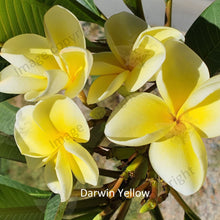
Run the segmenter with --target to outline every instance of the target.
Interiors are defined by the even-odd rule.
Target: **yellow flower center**
[[[174,124],[173,128],[172,128],[166,136],[166,138],[172,138],[173,136],[177,136],[181,134],[182,133],[184,133],[187,128],[186,127],[184,122],[182,121],[181,121],[180,117],[176,117],[172,115],[172,120]]]

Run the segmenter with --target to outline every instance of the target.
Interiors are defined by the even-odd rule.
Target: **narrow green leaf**
[[[103,52],[110,51],[109,47],[108,47],[107,43],[93,42],[92,42],[87,39],[86,38],[86,43],[87,49],[91,51],[92,52],[97,52],[95,53],[99,52]]]
[[[98,146],[101,142],[105,136],[104,134],[105,122],[101,122],[94,126],[90,133],[91,138],[90,138],[89,142],[88,142],[84,144],[82,144],[86,149],[92,153],[94,148]]]
[[[18,110],[18,108],[6,102],[1,102],[0,105],[0,131],[5,133],[9,135],[13,135],[14,133],[14,127],[16,115],[16,113]]]
[[[13,94],[9,94],[1,93],[0,91],[0,102],[2,102],[11,98],[15,97],[17,95]]]
[[[0,158],[3,158],[16,161],[25,163],[26,161],[24,156],[22,155],[21,154],[17,146],[13,137],[14,136],[5,135],[7,134],[0,133]]]
[[[114,147],[116,148],[111,148],[111,150],[112,156],[119,160],[122,160],[127,159],[133,154],[136,152],[136,148],[128,147]]]
[[[138,13],[137,2],[136,0],[123,0],[124,2],[131,11],[135,14],[137,14]]]
[[[1,57],[0,58],[0,71],[5,68],[5,67],[9,65],[9,64],[6,60]]]
[[[44,212],[48,198],[50,195],[50,193],[43,191],[21,184],[6,177],[0,175],[0,219],[5,219],[28,220],[43,220]]]
[[[22,184],[9,178],[5,176],[0,175],[0,185],[2,185],[18,190],[23,192],[33,197],[38,198],[47,198],[47,199],[51,196],[51,192],[47,191],[45,191],[32,187]]]
[[[66,202],[61,203],[60,196],[61,195],[54,195],[49,201],[47,205],[45,213],[44,220],[62,220],[64,212],[68,203],[68,201]]]
[[[193,24],[190,28],[186,35],[186,44],[192,48],[204,61],[207,65],[210,71],[210,75],[214,75],[220,71],[220,15],[220,0],[217,0],[209,6],[198,18]]]
[[[86,214],[82,215],[78,217],[73,217],[73,220],[90,220],[94,218],[98,213],[102,211],[101,209],[94,209],[94,211],[92,211]]]
[[[140,0],[123,0],[124,2],[131,11],[137,16],[143,19],[144,21],[145,19],[145,18],[143,10],[142,1]]]
[[[98,15],[99,16],[100,16],[100,12],[99,11],[94,3],[94,1],[92,0],[77,0],[77,1],[90,10],[94,13]]]

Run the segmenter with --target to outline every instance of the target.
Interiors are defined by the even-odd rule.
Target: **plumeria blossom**
[[[158,74],[156,82],[159,91],[162,98],[152,94],[146,93],[137,93],[124,100],[111,115],[107,123],[105,130],[106,136],[113,142],[120,145],[135,146],[150,144],[149,155],[150,161],[155,171],[171,186],[178,191],[185,195],[189,195],[197,191],[202,185],[206,175],[207,165],[207,157],[205,148],[201,138],[212,138],[220,135],[220,131],[219,127],[220,121],[220,75],[209,79],[209,73],[206,65],[194,52],[183,43],[173,40],[165,42],[166,54],[166,59],[162,67],[162,71]]]
[[[13,37],[6,42],[1,50],[1,56],[12,64],[1,71],[0,76],[0,92],[16,94],[25,94],[25,99],[29,101],[34,101],[58,92],[61,90],[65,89],[65,95],[73,98],[82,90],[88,77],[92,65],[93,59],[91,53],[85,49],[85,38],[82,29],[78,20],[70,11],[60,6],[54,6],[48,11],[46,13],[44,17],[44,27],[46,35],[46,38],[35,34],[24,34]]]
[[[170,39],[175,39],[184,41],[184,37],[178,30],[168,27],[159,27],[149,28],[146,22],[139,18],[127,12],[121,12],[121,13],[114,15],[107,20],[105,24],[105,33],[108,44],[112,52],[105,52],[94,54],[94,63],[90,74],[99,76],[93,83],[90,88],[87,102],[90,104],[101,101],[113,94],[115,92],[124,84],[126,88],[129,92],[133,92],[137,90],[154,77],[160,70],[161,66],[165,59],[166,53],[163,43]]]
[[[90,131],[87,123],[82,113],[74,102],[69,98],[62,95],[54,95],[39,102],[35,105],[29,105],[22,108],[17,112],[14,133],[16,142],[21,153],[26,156],[26,160],[29,167],[34,168],[45,166],[44,171],[46,183],[52,192],[60,194],[61,198],[61,201],[66,201],[70,197],[73,185],[73,173],[80,183],[88,183],[93,185],[97,185],[98,173],[98,169],[96,163],[93,158],[86,149],[79,144],[87,142],[90,137]]]

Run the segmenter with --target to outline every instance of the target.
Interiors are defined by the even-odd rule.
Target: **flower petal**
[[[63,134],[63,136],[59,138],[68,139],[73,139],[77,141],[78,142],[86,142],[88,141],[90,137],[90,133],[88,125],[85,118],[82,113],[78,107],[70,98],[66,97],[65,99],[60,99],[54,102],[49,115],[51,121],[57,130]]]
[[[61,148],[58,152],[56,160],[52,160],[46,165],[45,170],[45,177],[47,184],[52,192],[60,194],[61,199],[61,203],[66,201],[70,198],[72,190],[73,184],[73,179],[71,169],[69,163],[69,159],[67,154],[64,149]]]
[[[139,38],[141,38],[146,35],[149,35],[157,39],[164,44],[166,41],[171,39],[180,40],[184,42],[185,40],[184,36],[181,32],[176,29],[169,27],[165,27],[161,26],[163,27],[157,27],[149,28],[141,33],[138,37]]]
[[[64,71],[60,70],[49,70],[45,72],[45,73],[47,77],[47,86],[43,91],[39,91],[33,90],[26,93],[24,97],[25,99],[26,100],[34,102],[34,101],[53,95],[57,93],[64,88],[68,81],[68,77],[66,73]]]
[[[91,104],[102,101],[103,100],[110,96],[119,89],[126,79],[128,74],[129,74],[129,71],[125,71],[117,75],[118,74],[108,75],[104,75],[97,78],[92,84],[89,90],[87,101],[88,104]]]
[[[202,185],[206,175],[207,165],[207,160],[206,151],[203,142],[199,136],[193,128],[189,128],[178,135],[174,136],[171,138],[161,142],[155,142],[151,144],[149,152],[150,161],[153,168],[163,180],[179,192],[185,195],[190,195],[194,193],[199,190]]]
[[[26,162],[29,169],[35,170],[45,165],[44,158],[45,160],[45,157],[41,157],[37,158],[35,156],[35,158],[27,156],[25,156]]]
[[[65,141],[64,145],[66,150],[71,153],[73,157],[75,162],[78,166],[78,167],[72,167],[72,171],[78,180],[79,175],[82,174],[83,176],[84,181],[81,183],[85,182],[93,185],[97,185],[97,184],[99,173],[97,165],[93,158],[88,151],[79,144],[73,141]],[[78,168],[81,170],[79,171],[75,170]]]
[[[190,48],[183,43],[174,40],[170,40],[165,43],[166,53],[166,59],[162,66],[162,72],[158,74],[157,81],[157,85],[161,95],[165,101],[169,106],[174,115],[179,110],[194,89],[209,78],[209,74],[207,66],[205,64],[198,55],[193,52]]]
[[[131,55],[129,61],[129,67],[130,65],[133,69],[134,68],[131,73],[128,77],[125,83],[125,85],[128,91],[133,92],[137,90],[144,85],[147,81],[153,77],[153,75],[157,73],[165,59],[165,56],[166,52],[164,47],[162,43],[156,39],[150,36],[144,36],[143,38],[139,39],[135,42],[134,46],[132,49]]]
[[[220,122],[220,110],[219,112],[220,106],[220,76],[215,76],[210,79],[203,84],[197,89],[195,91],[189,98],[184,105],[180,112],[181,116],[181,120],[188,121],[186,122],[190,123],[200,130],[200,134],[204,137],[210,137],[208,138],[219,136],[220,134],[219,126]]]
[[[42,90],[46,89],[47,81],[45,77],[41,77],[28,73],[27,72],[24,76],[23,71],[11,65],[9,65],[1,71],[0,76],[1,81],[0,82],[0,92],[6,93],[19,94],[23,94],[29,91],[34,90]]]
[[[35,106],[33,106],[29,105],[22,108],[18,111],[16,115],[15,130],[15,139],[20,151],[23,155],[34,157],[45,157],[51,154],[54,150],[53,146],[50,141],[46,132],[41,129],[36,123],[33,119],[33,113]]]
[[[75,97],[83,88],[84,87],[90,72],[92,66],[93,60],[92,54],[88,51],[84,49],[76,47],[69,47],[64,49],[59,53],[62,58],[66,67],[67,71],[69,75],[69,81],[66,87],[65,95],[71,98]]]
[[[107,122],[105,130],[105,134],[112,142],[123,145],[132,146],[138,146],[148,144],[152,142],[157,140],[162,137],[172,128],[173,124],[173,120],[168,108],[162,99],[154,95],[147,93],[137,93],[127,98],[121,103],[118,106],[113,112]]]
[[[56,5],[47,11],[44,17],[44,21],[45,31],[47,37],[52,45],[52,51],[56,54],[65,47],[74,46],[85,48],[85,40],[81,26],[77,18],[68,10],[60,6]]]
[[[105,32],[108,44],[111,50],[118,60],[122,65],[126,62],[129,57],[133,44],[140,33],[148,27],[147,23],[141,19],[127,12],[122,12],[112,16],[106,21],[105,26]]]
[[[10,39],[4,44],[2,49],[1,50],[1,56],[9,62],[15,66],[23,70],[24,71],[29,72],[40,75],[44,75],[43,74],[46,68],[46,70],[55,69],[59,69],[58,65],[50,49],[47,39],[39,35],[33,34],[23,34],[14,37]]]
[[[114,53],[108,52],[103,52],[99,53],[93,54],[94,62],[91,71],[90,75],[99,75],[116,74],[120,73],[124,71],[125,71],[121,65],[113,54]]]
[[[62,100],[66,98],[65,96],[61,95],[54,95],[52,96],[51,96],[42,100],[35,105],[35,108],[33,112],[33,118],[34,120],[42,130],[44,130],[50,138],[52,140],[56,138],[57,138],[58,132],[54,126],[52,122],[49,117],[49,115],[54,104],[57,100]]]

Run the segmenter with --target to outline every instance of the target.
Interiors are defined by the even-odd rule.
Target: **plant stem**
[[[122,204],[121,206],[118,214],[116,220],[124,220],[131,204],[131,199],[127,199],[129,200],[125,200]]]
[[[166,4],[165,13],[165,26],[170,27],[171,27],[172,15],[172,0],[165,0],[165,6]]]
[[[121,173],[120,171],[108,170],[105,169],[99,168],[99,173],[101,176],[105,176],[115,178],[119,178],[119,177]]]
[[[156,89],[157,87],[156,83],[154,83],[154,84],[144,91],[145,92],[150,93]]]
[[[170,191],[172,195],[173,195],[176,200],[181,206],[187,214],[189,216],[194,220],[201,220],[194,212],[185,202],[181,197],[174,189],[170,187]]]
[[[156,206],[152,211],[151,209],[150,213],[152,217],[153,220],[163,220],[163,217],[158,206]]]

